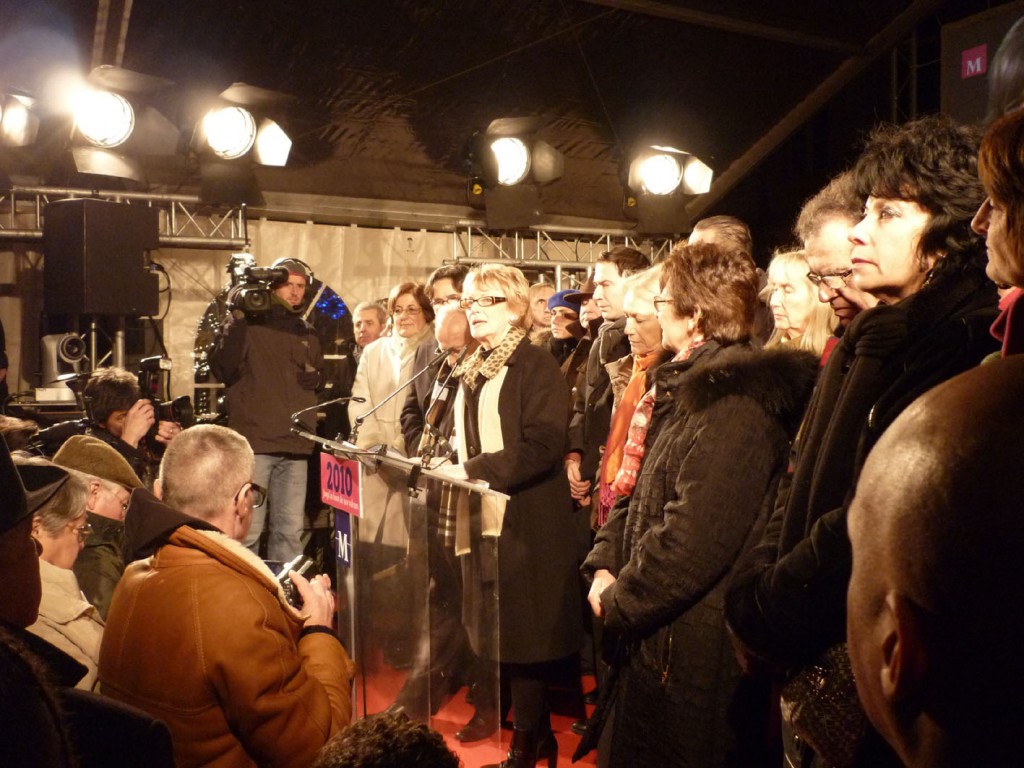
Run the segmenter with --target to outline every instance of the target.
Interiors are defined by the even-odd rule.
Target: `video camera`
[[[233,254],[228,265],[232,286],[227,295],[227,307],[229,311],[237,310],[249,315],[258,315],[268,311],[273,305],[272,295],[274,283],[287,282],[289,275],[288,269],[284,267],[257,267],[251,254]]]

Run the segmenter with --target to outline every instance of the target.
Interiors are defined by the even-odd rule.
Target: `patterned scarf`
[[[653,386],[639,401],[630,424],[621,467],[611,487],[612,492],[619,496],[630,496],[634,491],[645,450],[645,443],[656,399],[656,386]],[[704,344],[704,339],[699,339],[672,357],[672,362],[686,361],[696,349]]]
[[[502,368],[515,349],[526,336],[526,331],[516,326],[512,326],[498,345],[487,353],[481,345],[456,368],[454,376],[460,379],[471,392],[480,384],[479,377],[489,380],[494,378]]]
[[[625,446],[632,417],[641,397],[647,389],[647,371],[662,353],[660,349],[646,355],[634,357],[631,376],[624,390],[619,404],[614,413],[601,464],[599,502],[597,521],[598,527],[605,523],[615,500],[615,494],[611,488],[621,466]]]

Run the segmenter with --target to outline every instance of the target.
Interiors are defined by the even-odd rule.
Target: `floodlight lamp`
[[[0,145],[11,147],[23,147],[32,144],[36,138],[39,126],[39,117],[32,112],[35,105],[34,99],[17,94],[12,94],[3,100],[2,111],[0,118]]]
[[[522,182],[526,177],[530,169],[530,151],[524,142],[520,139],[512,137],[500,137],[491,141],[490,146],[491,151],[494,155],[497,165],[497,180],[500,185],[511,186]]]
[[[282,167],[286,165],[292,145],[292,141],[283,130],[274,120],[264,119],[261,124],[256,137],[254,155],[257,162],[262,165]]]
[[[710,189],[713,176],[712,169],[695,156],[691,155],[686,161],[683,176],[683,185],[684,191],[690,194],[706,194]]]
[[[253,147],[257,132],[255,120],[251,112],[243,108],[231,106],[212,110],[203,118],[203,127],[209,147],[216,155],[224,159],[232,160],[243,156]]]
[[[637,172],[643,190],[654,195],[666,195],[672,193],[678,188],[683,176],[683,168],[678,158],[671,154],[664,152],[648,155],[648,156],[640,160]]]
[[[107,149],[119,146],[129,138],[134,128],[135,116],[131,104],[123,97],[113,92],[89,89],[81,92],[74,105],[74,116],[77,129],[86,140],[97,147]]]

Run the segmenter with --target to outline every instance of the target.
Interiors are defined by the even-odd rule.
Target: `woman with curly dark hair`
[[[996,346],[987,329],[997,314],[995,289],[985,276],[984,246],[970,228],[971,217],[984,196],[976,169],[978,133],[940,116],[875,130],[853,171],[858,192],[865,197],[864,218],[851,229],[853,285],[879,299],[879,306],[862,312],[851,324],[827,363],[808,409],[794,453],[791,474],[780,491],[775,513],[760,544],[746,557],[730,589],[727,612],[740,652],[749,660],[760,659],[787,673],[798,672],[844,642],[846,634],[845,599],[851,564],[845,517],[865,457],[880,435],[911,401],[932,387],[978,364]],[[870,732],[855,764],[877,766],[895,764],[895,756]],[[793,765],[820,765],[805,742],[799,742],[786,730],[786,751]]]

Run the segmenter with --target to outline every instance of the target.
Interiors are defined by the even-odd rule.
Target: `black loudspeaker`
[[[44,306],[48,314],[74,315],[79,314],[141,316],[152,316],[158,313],[158,276],[145,269],[144,252],[159,247],[159,212],[156,208],[90,199],[71,199],[49,203],[44,210]]]

